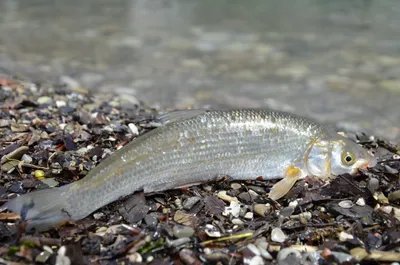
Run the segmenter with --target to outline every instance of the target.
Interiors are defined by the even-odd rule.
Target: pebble
[[[176,238],[180,238],[189,237],[193,236],[195,232],[193,228],[186,226],[175,225],[173,228],[173,233]]]
[[[241,219],[237,218],[235,218],[231,220],[232,223],[236,225],[243,225],[244,223]]]
[[[227,195],[227,191],[221,191],[217,193],[218,198],[219,198],[225,201],[230,202],[234,201],[238,201],[239,200],[235,197],[234,197]]]
[[[97,213],[93,214],[94,219],[98,220],[105,216],[105,214],[101,212],[99,213]]]
[[[271,240],[275,242],[282,243],[287,239],[287,237],[284,233],[280,228],[273,228],[271,232]]]
[[[10,120],[2,119],[0,119],[0,129],[2,127],[6,127],[10,125],[11,124]]]
[[[71,265],[71,261],[67,255],[66,257],[66,253],[67,249],[65,246],[61,246],[57,253],[56,260],[56,264],[59,265]]]
[[[253,254],[254,252],[254,255],[258,256],[262,255],[261,254],[259,250],[254,244],[251,243],[247,245],[247,247]]]
[[[338,205],[343,208],[345,209],[349,209],[353,207],[354,205],[354,203],[350,200],[344,200],[340,202],[339,201]]]
[[[182,262],[187,265],[201,265],[202,263],[198,258],[194,252],[190,249],[182,249],[181,251],[180,249],[179,256]]]
[[[139,135],[139,131],[138,127],[134,124],[133,123],[129,123],[128,126],[132,135],[136,136]]]
[[[400,190],[398,190],[393,192],[388,196],[388,200],[392,203],[395,202],[400,201]]]
[[[191,240],[190,238],[186,237],[185,238],[181,238],[171,241],[167,241],[167,245],[170,247],[177,247],[185,244],[190,242]]]
[[[290,248],[284,248],[279,251],[277,255],[277,258],[278,264],[282,265],[285,264],[300,264],[299,260],[302,258],[302,255],[300,251],[289,247]]]
[[[279,214],[283,216],[286,216],[287,217],[292,215],[294,211],[295,208],[290,206],[289,206],[287,207],[286,207],[280,210]]]
[[[375,200],[376,200],[380,203],[384,204],[388,204],[389,202],[388,198],[382,193],[384,192],[374,192],[373,196]]]
[[[47,263],[46,262],[52,254],[47,251],[42,251],[40,254],[35,257],[35,262],[43,263]]]
[[[30,164],[33,160],[32,157],[26,154],[24,154],[21,159],[23,161],[26,163]]]
[[[267,251],[268,245],[268,243],[266,242],[261,242],[257,243],[258,248],[262,257],[268,260],[272,260],[273,258],[271,254]]]
[[[249,219],[249,220],[253,219],[253,215],[255,215],[251,212],[247,212],[244,216],[245,219]]]
[[[144,217],[144,221],[147,225],[149,229],[150,228],[152,229],[156,227],[158,223],[158,219],[156,215],[154,214],[148,214]]]
[[[46,245],[44,245],[43,248],[43,250],[49,252],[47,253],[53,254],[54,252],[52,248]]]
[[[252,201],[259,196],[257,193],[252,190],[248,190],[248,191],[240,193],[238,196],[241,200],[248,202],[251,202]]]
[[[233,183],[230,185],[232,189],[237,190],[241,189],[242,185],[238,183]]]
[[[130,262],[135,263],[141,263],[143,260],[142,256],[138,253],[137,252],[132,254],[131,254],[127,256]]]
[[[230,205],[227,207],[225,207],[225,209],[223,213],[226,217],[227,216],[230,214],[232,214],[232,216],[237,218],[238,217],[240,216],[241,206],[239,202],[235,201],[231,201]]]
[[[189,198],[185,200],[182,206],[183,206],[183,209],[188,210],[188,211],[192,209],[194,206],[195,205],[199,202],[201,198],[197,196],[192,196],[194,197],[189,197]]]
[[[258,214],[259,215],[264,217],[272,212],[272,206],[263,204],[255,204],[253,207],[254,212]]]
[[[53,101],[52,98],[51,98],[47,96],[42,96],[44,97],[40,97],[37,99],[37,103],[40,104],[52,104]]]
[[[58,108],[65,107],[67,105],[65,101],[59,100],[56,101],[56,105]]]
[[[379,188],[379,180],[376,178],[370,178],[368,182],[368,188],[372,194],[373,193]]]
[[[349,240],[351,240],[355,237],[352,235],[347,233],[342,231],[342,232],[339,233],[339,239],[341,242],[345,242]]]
[[[361,197],[356,201],[357,206],[358,205],[361,206],[365,206],[366,204],[365,199]]]

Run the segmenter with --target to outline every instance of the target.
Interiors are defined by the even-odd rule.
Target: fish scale
[[[150,192],[169,189],[187,184],[207,181],[221,175],[228,175],[234,179],[254,179],[261,175],[265,179],[282,178],[286,168],[303,158],[312,140],[329,135],[327,131],[315,122],[285,113],[265,110],[197,110],[168,115],[160,119],[163,125],[137,138],[103,161],[83,179],[68,185],[55,189],[36,192],[22,196],[7,204],[8,208],[16,212],[21,212],[23,205],[32,202],[36,203],[26,216],[33,221],[29,224],[40,230],[46,229],[54,223],[68,219],[77,220],[83,218],[101,207],[122,197],[143,189],[146,192]],[[42,202],[52,196],[58,196],[58,200]]]

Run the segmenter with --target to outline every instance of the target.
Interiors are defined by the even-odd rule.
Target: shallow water
[[[354,131],[360,130],[379,135],[391,140],[400,140],[400,2],[395,0],[378,1],[366,0],[315,1],[311,0],[250,0],[245,2],[238,0],[113,0],[62,1],[30,0],[1,0],[0,5],[0,65],[2,72],[20,73],[35,79],[63,79],[100,93],[115,91],[125,94],[132,94],[148,103],[168,108],[203,107],[266,107],[293,112],[316,119],[324,123],[335,125],[339,129]]]

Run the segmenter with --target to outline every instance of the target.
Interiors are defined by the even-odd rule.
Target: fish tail
[[[27,221],[27,230],[34,228],[38,231],[42,231],[47,230],[58,223],[65,221],[71,218],[67,212],[69,206],[66,199],[66,195],[71,185],[71,184],[60,187],[41,190],[22,195],[8,202],[4,206],[9,210],[19,214],[22,220]]]

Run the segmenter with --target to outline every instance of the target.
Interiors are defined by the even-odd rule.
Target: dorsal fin
[[[161,124],[161,125],[165,125],[170,123],[184,120],[192,118],[205,113],[208,111],[204,109],[192,109],[190,110],[182,110],[174,111],[162,114],[156,117],[154,121]]]

